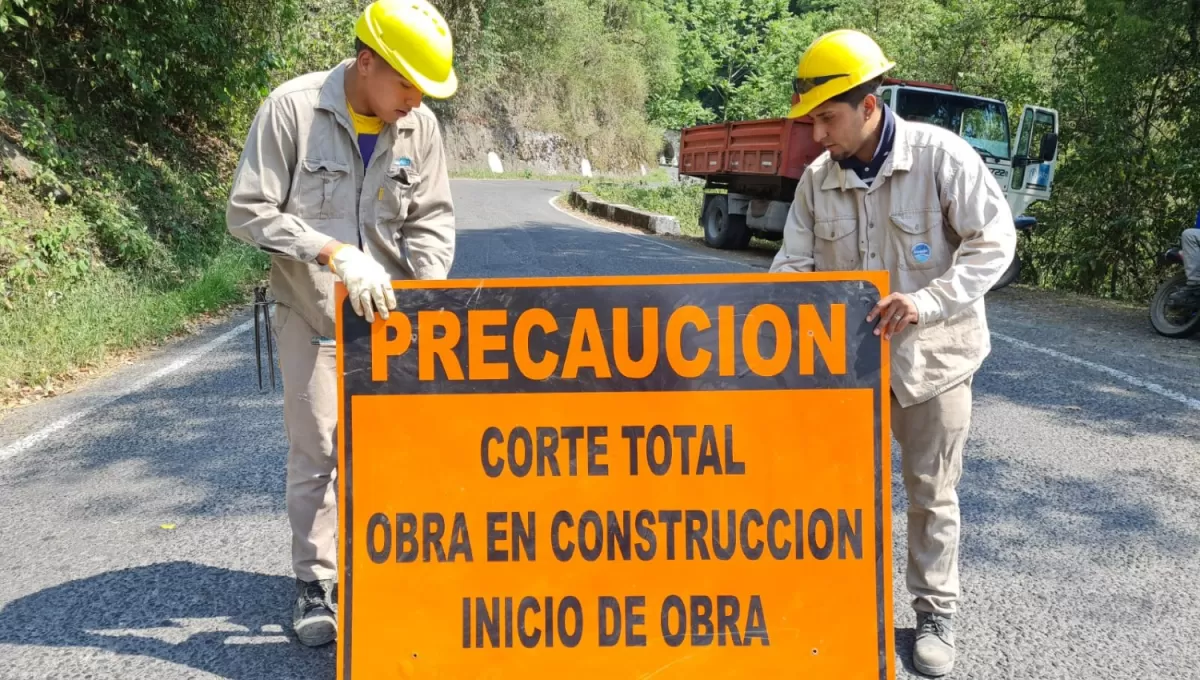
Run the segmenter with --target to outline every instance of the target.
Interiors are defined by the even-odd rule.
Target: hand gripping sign
[[[747,678],[826,677],[890,680],[893,676],[890,497],[887,348],[865,317],[886,291],[886,272],[396,282],[397,311],[371,325],[353,313],[340,290],[338,312],[340,535],[339,678]]]

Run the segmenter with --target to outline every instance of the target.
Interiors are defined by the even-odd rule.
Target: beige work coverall
[[[891,291],[911,295],[921,319],[891,339],[891,425],[902,452],[902,472],[909,502],[907,583],[915,610],[953,616],[959,595],[958,556],[960,517],[957,489],[971,416],[973,376],[991,350],[983,297],[1014,257],[1016,238],[1012,215],[1003,192],[978,154],[961,137],[935,126],[904,121],[897,115],[893,151],[869,188],[853,171],[844,170],[825,153],[801,176],[785,227],[783,243],[770,269],[783,272],[877,270],[889,271]]]
[[[365,169],[343,91],[348,60],[331,70],[303,75],[280,86],[263,102],[252,124],[235,176],[227,211],[228,228],[235,237],[274,255],[269,282],[278,305],[274,324],[283,376],[285,425],[289,442],[286,502],[293,536],[292,557],[295,575],[303,581],[337,578],[337,509],[333,474],[336,466],[337,382],[334,348],[313,346],[313,337],[335,337],[335,276],[315,259],[331,238],[358,247],[381,264],[394,280],[447,278],[455,252],[455,220],[441,133],[435,116],[422,106],[380,132],[372,159]]]

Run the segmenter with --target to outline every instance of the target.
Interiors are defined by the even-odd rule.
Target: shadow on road
[[[282,383],[275,392],[258,390],[252,333],[243,333],[207,357],[202,370],[189,371],[112,402],[66,440],[56,441],[44,456],[34,452],[12,462],[3,473],[4,479],[34,495],[58,496],[64,487],[79,490],[61,501],[65,510],[91,517],[128,516],[131,511],[165,521],[185,517],[217,517],[248,514],[277,515],[285,512],[285,468],[287,445],[282,412]]]
[[[155,658],[232,680],[266,680],[334,678],[336,661],[334,644],[314,649],[301,646],[292,635],[288,610],[295,592],[290,578],[216,568],[188,562],[171,562],[110,572],[49,588],[10,602],[0,610],[0,644],[27,645],[56,648],[96,648],[120,654]]]

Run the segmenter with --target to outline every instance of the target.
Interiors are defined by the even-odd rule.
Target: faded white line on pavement
[[[43,429],[0,449],[0,461],[17,456],[35,446],[94,411],[128,395],[139,391],[162,378],[183,368],[227,341],[253,328],[253,321],[248,321],[228,331],[168,365],[132,383],[122,390],[100,401],[93,401],[88,405],[52,423]]]
[[[1126,383],[1146,390],[1177,402],[1193,410],[1200,410],[1200,401],[1183,394],[1116,369],[1083,359],[1052,349],[1041,347],[1025,341],[992,331],[991,336],[995,338],[1024,349],[1040,353],[1103,373]]]

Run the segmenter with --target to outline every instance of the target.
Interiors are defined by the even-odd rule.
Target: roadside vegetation
[[[1011,104],[1044,103],[1063,113],[1062,154],[1053,203],[1037,209],[1043,225],[1028,246],[1027,283],[1135,300],[1153,286],[1152,253],[1174,241],[1200,208],[1200,86],[1200,4],[1184,0],[652,0],[434,0],[453,25],[462,89],[452,101],[430,103],[445,123],[555,134],[586,154],[599,176],[610,178],[656,167],[664,130],[705,122],[784,115],[790,98],[790,74],[803,47],[822,31],[848,25],[872,32],[899,63],[898,76],[949,83]],[[186,329],[190,319],[246,301],[248,286],[264,276],[265,259],[227,238],[223,203],[245,130],[262,96],[287,77],[328,66],[351,54],[353,20],[366,0],[146,0],[100,3],[71,0],[6,0],[0,7],[0,392],[24,389]],[[674,214],[692,230],[700,198],[695,187],[605,184],[598,178],[578,178],[603,196]]]
[[[579,189],[591,193],[605,201],[633,206],[657,213],[674,216],[679,220],[681,231],[687,236],[699,238],[704,234],[698,222],[700,215],[704,191],[702,185],[687,183],[652,184],[642,181],[633,181],[587,182],[581,183]]]

